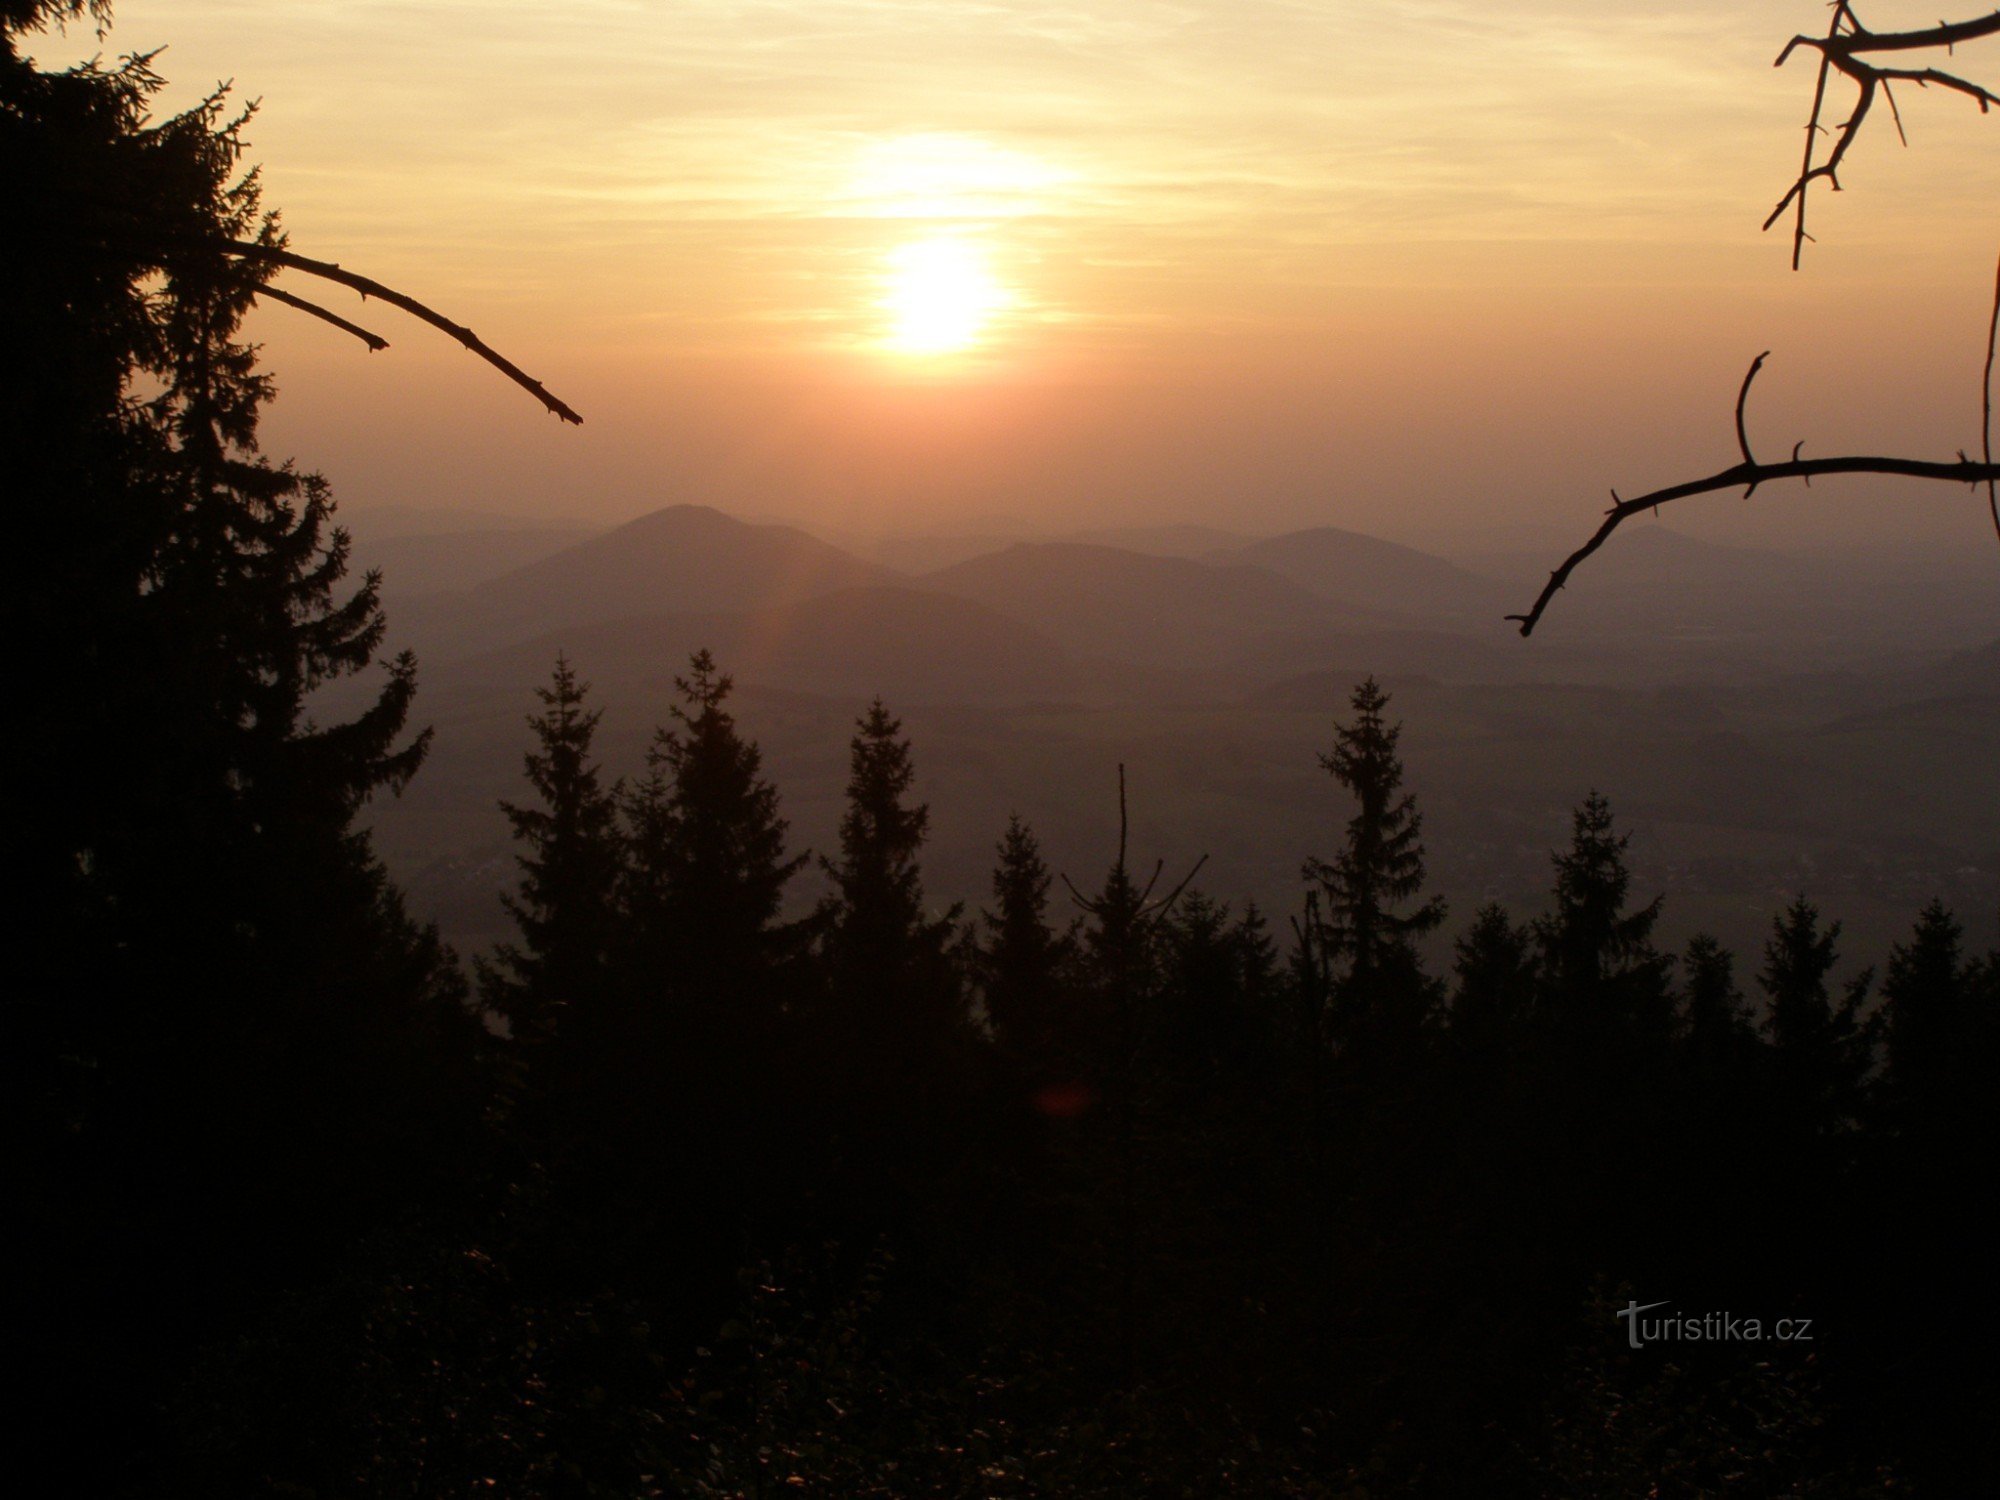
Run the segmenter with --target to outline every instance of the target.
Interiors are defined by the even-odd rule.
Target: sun
[[[940,355],[966,351],[979,343],[993,317],[1015,300],[994,276],[982,247],[963,236],[941,236],[903,244],[889,253],[883,307],[891,318],[884,344],[893,351],[914,355]]]

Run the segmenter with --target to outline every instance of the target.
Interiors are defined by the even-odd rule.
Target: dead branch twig
[[[1801,171],[1762,225],[1767,231],[1795,204],[1792,264],[1798,270],[1804,243],[1812,238],[1806,231],[1807,196],[1812,182],[1823,180],[1839,192],[1839,169],[1871,110],[1878,89],[1887,98],[1899,133],[1906,143],[1901,117],[1889,87],[1891,81],[1915,82],[1920,88],[1933,85],[1971,97],[1984,114],[2000,103],[2000,96],[1973,82],[1935,68],[1916,69],[1885,67],[1866,59],[1871,55],[1935,48],[1951,49],[1961,42],[2000,34],[2000,10],[1989,16],[1912,31],[1889,33],[1870,32],[1858,19],[1849,0],[1836,0],[1832,22],[1825,37],[1796,35],[1786,44],[1773,65],[1780,67],[1801,47],[1819,52],[1820,62],[1806,133],[1806,142]],[[1825,161],[1815,164],[1814,159],[1828,74],[1836,70],[1855,82],[1858,91],[1855,105],[1847,120],[1837,127],[1833,145]]]
[[[350,287],[364,298],[372,297],[390,303],[446,333],[532,395],[561,420],[580,425],[582,417],[542,385],[477,337],[470,329],[449,320],[426,305],[378,281],[346,270],[336,263],[313,260],[277,246],[230,240],[219,247],[224,253],[299,271]]]
[[[1996,265],[1996,280],[1994,298],[1989,325],[1989,336],[1983,375],[1982,426],[1983,456],[1988,469],[1994,468],[1993,429],[1994,397],[1993,393],[1996,347],[2000,347],[2000,265]],[[2000,484],[1990,473],[1987,478],[1989,509],[1995,526],[1996,536],[2000,536]]]
[[[1624,521],[1637,514],[1683,498],[1744,486],[1746,497],[1765,482],[1797,478],[1806,481],[1824,475],[1869,474],[1988,485],[1990,499],[2000,471],[1991,453],[1989,378],[1988,441],[1983,463],[1974,461],[1961,452],[1955,462],[1943,462],[1871,455],[1802,459],[1797,445],[1790,460],[1763,464],[1752,458],[1744,425],[1744,406],[1751,384],[1769,352],[1754,360],[1740,390],[1736,408],[1737,434],[1744,460],[1711,476],[1676,484],[1627,500],[1615,499],[1596,532],[1554,571],[1527,613],[1504,617],[1519,624],[1522,637],[1530,635],[1557,592],[1563,588],[1576,567],[1597,550]],[[1989,377],[1992,343],[1989,339]]]
[[[387,340],[319,305],[267,284],[256,287],[256,295],[305,312],[346,332],[362,341],[373,353],[390,347]]]

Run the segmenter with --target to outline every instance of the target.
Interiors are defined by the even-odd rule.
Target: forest
[[[1138,846],[1124,771],[1102,791],[1119,833],[1089,876],[1059,873],[1022,817],[992,827],[989,894],[953,905],[927,885],[923,745],[879,696],[853,722],[836,839],[814,854],[796,840],[726,653],[662,661],[673,699],[633,777],[606,769],[588,659],[552,655],[521,676],[504,941],[462,954],[416,914],[369,837],[369,808],[426,773],[416,658],[391,655],[380,576],[356,571],[326,480],[257,446],[273,385],[242,325],[259,298],[334,314],[270,283],[280,268],[309,273],[243,157],[246,113],[227,93],[159,119],[153,58],[44,71],[17,44],[34,26],[109,20],[82,0],[0,0],[0,319],[7,345],[0,426],[17,565],[3,605],[16,662],[5,1095],[14,1209],[15,1469],[24,1494],[278,1496],[1861,1496],[1978,1494],[1995,1469],[1989,1187],[2000,1130],[2000,964],[1943,899],[1912,907],[1883,951],[1853,951],[1837,910],[1795,895],[1749,950],[1658,936],[1667,897],[1634,881],[1628,824],[1581,775],[1567,823],[1548,827],[1540,905],[1448,909],[1427,868],[1423,787],[1405,774],[1398,697],[1365,670],[1341,685],[1316,765],[1345,814],[1270,855],[1298,872],[1283,910],[1205,884],[1202,860]],[[478,345],[559,417],[562,401]]]

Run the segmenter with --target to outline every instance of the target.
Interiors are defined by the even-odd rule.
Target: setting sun
[[[994,315],[1014,300],[995,278],[980,247],[962,238],[940,237],[904,244],[888,255],[887,289],[882,304],[891,317],[885,345],[900,353],[929,355],[960,352],[977,344]]]

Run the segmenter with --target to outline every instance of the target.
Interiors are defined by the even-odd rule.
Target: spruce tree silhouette
[[[782,1002],[788,969],[796,964],[807,936],[806,924],[780,921],[786,887],[810,856],[786,856],[787,821],[780,816],[778,790],[762,776],[760,748],[742,736],[727,705],[735,686],[705,648],[691,657],[687,676],[675,678],[682,702],[672,707],[673,726],[659,728],[647,756],[648,773],[626,800],[631,852],[624,899],[630,975],[642,987],[657,987],[678,1010],[749,1032],[768,1031]]]
[[[1682,1042],[1700,1070],[1723,1069],[1738,1065],[1757,1042],[1750,1014],[1735,979],[1733,955],[1710,934],[1698,934],[1690,940],[1682,962],[1683,984],[1678,1016]]]
[[[1244,1003],[1254,1010],[1267,1013],[1278,999],[1282,987],[1277,946],[1271,934],[1269,923],[1258,903],[1251,900],[1246,902],[1234,929],[1234,941],[1237,949]]]
[[[1134,878],[1129,862],[1129,815],[1125,766],[1118,767],[1119,832],[1116,856],[1096,896],[1085,896],[1065,874],[1062,881],[1086,919],[1081,938],[1080,970],[1086,1002],[1080,1034],[1087,1081],[1104,1106],[1090,1117],[1104,1122],[1110,1138],[1113,1337],[1118,1369],[1128,1383],[1138,1378],[1147,1323],[1139,1287],[1141,1271],[1142,1118],[1157,1101],[1153,1063],[1163,971],[1164,928],[1207,856],[1201,856],[1178,884],[1161,897],[1153,895],[1166,868],[1161,858],[1144,884]]]
[[[1571,845],[1553,856],[1556,871],[1555,910],[1535,924],[1543,981],[1540,1008],[1545,1020],[1560,1030],[1612,1031],[1664,1040],[1670,1021],[1668,978],[1671,960],[1656,951],[1651,936],[1664,901],[1662,896],[1637,909],[1626,909],[1631,880],[1624,856],[1631,836],[1615,834],[1609,802],[1593,790],[1574,813]]]
[[[1757,981],[1768,1003],[1763,1028],[1774,1052],[1781,1118],[1814,1137],[1827,1137],[1854,1127],[1863,1112],[1866,1079],[1873,1065],[1880,1029],[1879,1019],[1865,1014],[1874,972],[1866,970],[1848,982],[1837,1003],[1829,992],[1828,978],[1836,963],[1841,924],[1833,921],[1822,932],[1818,909],[1800,895],[1773,919]]]
[[[1275,957],[1260,914],[1253,905],[1237,918],[1228,905],[1192,888],[1185,892],[1162,927],[1160,1011],[1153,1024],[1157,1067],[1168,1087],[1190,1103],[1221,1097],[1262,1064],[1259,1047],[1269,1021],[1268,1000],[1275,983]]]
[[[972,1038],[955,946],[960,907],[933,916],[926,905],[919,860],[930,822],[927,805],[908,802],[915,774],[902,726],[878,697],[856,723],[837,857],[820,861],[834,888],[819,908],[823,1050],[835,1073],[835,1117],[848,1123],[847,1163],[861,1201],[884,1189],[899,1196],[938,1169],[953,1151],[952,1117],[964,1102],[956,1088],[959,1065]]]
[[[1048,918],[1048,897],[1053,878],[1031,828],[1015,814],[998,845],[991,886],[994,905],[981,913],[984,932],[976,947],[976,966],[985,1013],[998,1044],[1017,1061],[1030,1087],[1041,1088],[1057,1082],[1063,1057],[1075,1049],[1064,1045],[1066,1030],[1074,1020],[1071,970],[1075,956],[1073,929],[1056,932]]]
[[[675,685],[680,699],[648,748],[646,774],[624,799],[628,851],[620,899],[620,931],[614,954],[616,1008],[597,1073],[607,1106],[618,1112],[605,1169],[635,1179],[653,1214],[674,1201],[703,1203],[699,1224],[659,1224],[681,1253],[717,1269],[739,1250],[743,1221],[784,1193],[779,1160],[796,1101],[787,1085],[788,1015],[810,990],[805,966],[812,921],[784,919],[785,890],[809,857],[786,855],[788,828],[756,743],[744,737],[729,706],[735,685],[705,648],[693,654]]]
[[[0,7],[0,324],[10,356],[0,367],[0,434],[15,547],[36,560],[0,605],[0,626],[20,653],[25,721],[8,740],[6,768],[25,796],[3,859],[20,901],[5,1096],[20,1120],[30,1217],[56,1229],[31,1247],[47,1313],[20,1332],[47,1376],[49,1411],[28,1418],[44,1439],[122,1428],[130,1441],[76,1446],[77,1475],[148,1444],[161,1364],[183,1354],[197,1308],[219,1321],[279,1280],[305,1276],[360,1234],[456,1179],[484,1090],[471,1065],[482,1040],[455,966],[433,932],[412,922],[355,819],[371,794],[400,789],[423,761],[428,736],[405,731],[416,679],[409,656],[378,663],[386,631],[374,577],[347,585],[349,550],[323,479],[257,455],[258,424],[274,390],[241,326],[270,272],[240,251],[281,252],[284,238],[243,158],[243,114],[230,114],[220,93],[163,120],[150,113],[164,84],[145,56],[45,73],[22,55],[23,36],[36,25],[110,16],[108,5],[13,3]],[[322,717],[320,690],[379,670],[372,698],[344,723]],[[224,1253],[254,1242],[293,1242],[286,1257]]]
[[[546,1169],[566,1169],[603,1123],[599,1100],[614,1023],[613,952],[620,932],[617,899],[624,866],[624,847],[617,819],[618,783],[606,788],[592,748],[602,711],[584,708],[590,689],[559,654],[548,687],[535,689],[543,711],[526,719],[536,746],[524,755],[524,773],[538,800],[533,806],[501,801],[516,843],[520,883],[501,899],[520,937],[475,962],[480,1001],[506,1024],[513,1045],[502,1085],[518,1140]]]
[[[500,944],[492,961],[479,964],[481,997],[490,1009],[505,1019],[516,1042],[527,1048],[545,1047],[564,1031],[566,1018],[603,1004],[624,857],[616,818],[620,784],[605,787],[591,748],[602,711],[583,708],[590,686],[580,681],[566,657],[559,655],[548,687],[535,690],[544,710],[527,721],[537,745],[525,755],[524,771],[540,805],[500,804],[519,846],[520,885],[502,900],[520,935],[520,942]]]
[[[1660,1157],[1686,1173],[1690,1192],[1701,1194],[1688,1222],[1706,1221],[1707,1239],[1718,1243],[1764,1221],[1776,1196],[1766,1175],[1775,1164],[1766,1152],[1740,1150],[1745,1141],[1769,1142],[1772,1110],[1770,1061],[1736,980],[1733,955],[1708,934],[1696,934],[1685,948],[1676,1016],[1679,1090],[1671,1106],[1679,1121]]]
[[[1502,906],[1491,902],[1476,911],[1472,924],[1454,941],[1454,984],[1449,1019],[1453,1041],[1462,1049],[1487,1056],[1517,1038],[1532,1016],[1538,981],[1533,929],[1514,922]]]
[[[354,1088],[380,1092],[376,1108],[355,1107],[359,1137],[392,1136],[433,1091],[413,1084],[425,1057],[471,1045],[457,983],[432,937],[409,922],[353,818],[372,792],[400,788],[421,764],[428,736],[404,736],[416,669],[407,654],[389,664],[373,702],[348,723],[314,723],[306,703],[323,686],[373,668],[386,630],[373,577],[342,595],[349,551],[323,480],[256,456],[257,425],[272,388],[239,330],[257,284],[225,258],[162,249],[185,234],[278,239],[276,217],[261,210],[256,172],[241,170],[241,117],[226,117],[219,95],[157,125],[145,113],[161,82],[142,59],[44,76],[17,54],[21,25],[85,13],[77,6],[16,6],[4,18],[0,127],[27,236],[7,238],[5,323],[37,340],[38,359],[8,364],[4,433],[24,536],[40,565],[8,599],[17,642],[30,654],[37,734],[10,745],[37,790],[11,859],[36,905],[21,949],[45,1076],[30,1097],[59,1098],[88,1138],[114,1114],[169,1161],[155,1181],[167,1200],[185,1172],[264,1174],[250,1164]],[[204,1078],[211,1103],[198,1110],[161,1109],[160,1089],[175,1093]],[[220,1133],[213,1152],[172,1138],[202,1118]],[[104,214],[103,244],[77,257],[63,249]],[[343,1151],[317,1166],[353,1179],[360,1153]],[[264,1122],[228,1118],[255,1100]]]
[[[1991,1466],[1990,1447],[1963,1434],[1982,1429],[1991,1405],[1990,1340],[2000,1329],[2000,1316],[1984,1302],[1968,1302],[1965,1289],[1988,1275],[1991,1262],[1991,1194],[1985,1189],[2000,1142],[2000,1103],[1991,1082],[2000,1063],[2000,955],[1968,960],[1962,927],[1940,899],[1924,907],[1908,939],[1892,947],[1882,984],[1885,1054],[1874,1121],[1877,1130],[1875,1174],[1862,1179],[1869,1190],[1872,1294],[1857,1311],[1875,1325],[1880,1363],[1890,1369],[1921,1371],[1921,1379],[1884,1391],[1889,1402],[1900,1408],[1947,1491],[1975,1490]]]
[[[1308,858],[1302,876],[1319,888],[1321,918],[1313,935],[1333,984],[1333,1029],[1337,1046],[1412,1036],[1426,1024],[1436,1004],[1434,987],[1424,975],[1414,942],[1443,923],[1447,910],[1441,896],[1418,901],[1426,882],[1421,819],[1412,794],[1402,793],[1403,769],[1398,750],[1401,728],[1383,717],[1389,700],[1372,675],[1355,687],[1350,700],[1354,718],[1337,726],[1335,748],[1320,758],[1321,764],[1360,804],[1345,828],[1344,846],[1334,859]]]
[[[1908,941],[1892,947],[1882,986],[1886,1056],[1882,1085],[1890,1121],[1896,1129],[1934,1149],[1962,1146],[1966,1116],[1985,1087],[1978,1070],[1981,1033],[1985,1029],[1976,996],[1976,971],[1963,960],[1963,927],[1940,900],[1933,899],[1923,910]]]
[[[878,697],[859,721],[850,748],[850,771],[837,860],[823,857],[820,863],[836,889],[823,909],[825,955],[839,1006],[858,1007],[889,1033],[915,1044],[920,1035],[934,1042],[958,1026],[957,997],[945,956],[957,923],[958,907],[934,918],[926,908],[919,857],[930,827],[928,806],[906,804],[915,774],[902,726]]]

